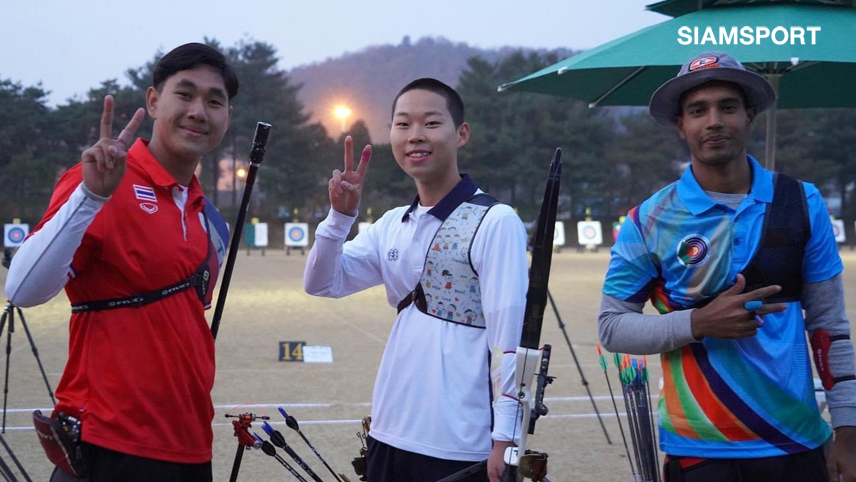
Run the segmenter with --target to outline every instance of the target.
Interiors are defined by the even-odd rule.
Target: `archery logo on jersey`
[[[395,248],[393,248],[388,251],[387,256],[388,261],[397,261],[399,258],[399,250]]]
[[[697,234],[691,234],[682,239],[677,248],[677,258],[681,264],[687,267],[697,267],[703,264],[709,258],[710,250],[710,241],[704,236]]]

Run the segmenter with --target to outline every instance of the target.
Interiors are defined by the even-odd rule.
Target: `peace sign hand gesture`
[[[370,145],[366,145],[362,151],[361,158],[356,170],[353,170],[353,141],[351,136],[346,136],[344,143],[344,173],[337,169],[332,172],[332,178],[328,183],[328,187],[331,205],[337,212],[350,216],[356,216],[359,207],[364,178],[370,161],[372,150]]]
[[[145,111],[141,108],[136,111],[132,118],[116,139],[112,139],[113,108],[114,104],[112,96],[108,95],[104,97],[104,104],[100,127],[100,140],[82,153],[83,185],[91,192],[99,196],[108,197],[116,190],[125,172],[126,166],[127,149],[131,146],[136,132],[145,118]]]

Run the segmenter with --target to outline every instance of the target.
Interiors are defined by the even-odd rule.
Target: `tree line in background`
[[[547,166],[556,147],[563,147],[565,162],[561,211],[568,222],[583,219],[588,209],[592,217],[609,223],[662,187],[678,178],[689,153],[675,131],[659,125],[643,109],[619,108],[590,109],[581,102],[550,96],[515,92],[497,93],[496,86],[534,72],[559,60],[555,54],[515,52],[493,63],[478,57],[471,58],[456,85],[465,102],[472,135],[469,144],[459,152],[461,171],[470,173],[482,188],[515,207],[524,221],[534,220],[542,197]],[[251,209],[252,215],[270,223],[272,245],[282,244],[281,222],[297,219],[314,223],[324,217],[328,204],[326,186],[331,170],[342,167],[342,136],[333,139],[320,123],[311,123],[298,98],[299,89],[277,65],[277,49],[265,42],[245,40],[226,48],[214,40],[205,40],[225,53],[237,71],[242,88],[234,100],[231,126],[219,148],[204,158],[200,180],[207,195],[232,220],[241,192],[216,190],[219,178],[236,179],[231,159],[246,159],[257,120],[274,124]],[[108,79],[85,95],[52,109],[46,105],[48,93],[42,85],[28,86],[0,77],[0,219],[7,223],[16,217],[34,225],[42,215],[59,174],[79,161],[81,150],[96,142],[104,94],[114,95],[117,130],[145,101],[145,90],[150,85],[151,71],[163,52],[158,52],[148,64],[126,71],[127,86]],[[856,108],[779,111],[777,170],[817,184],[824,195],[842,200],[838,212],[850,230],[856,215],[856,154]],[[376,145],[366,182],[361,209],[363,218],[375,218],[391,207],[412,202],[413,182],[398,168],[388,145]],[[358,148],[371,141],[365,122],[357,121],[348,128]],[[755,127],[750,140],[749,153],[763,153],[764,128]],[[137,135],[150,137],[151,120],[147,120]],[[763,113],[754,124],[764,126]],[[389,105],[373,106],[388,112]]]

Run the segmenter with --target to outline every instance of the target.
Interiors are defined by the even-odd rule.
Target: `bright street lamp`
[[[352,115],[352,110],[348,107],[344,105],[337,105],[334,109],[333,113],[336,118],[340,119],[341,123],[341,132],[344,133],[346,129],[346,122],[348,118]]]

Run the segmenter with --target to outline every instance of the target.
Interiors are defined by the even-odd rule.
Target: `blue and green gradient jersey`
[[[754,458],[796,453],[817,448],[831,433],[821,418],[816,404],[801,304],[793,301],[786,311],[765,316],[765,324],[754,337],[732,340],[708,338],[661,355],[664,383],[659,402],[661,448],[666,454],[710,458]],[[677,182],[670,184],[630,211],[613,248],[603,293],[625,301],[640,303],[650,299],[660,314],[685,309],[730,287],[752,258],[759,246],[765,210],[773,198],[773,175],[748,156],[753,175],[751,190],[736,211],[711,199],[698,184],[689,166]],[[805,248],[802,271],[804,284],[829,280],[843,269],[826,208],[817,187],[803,182],[812,234]]]

